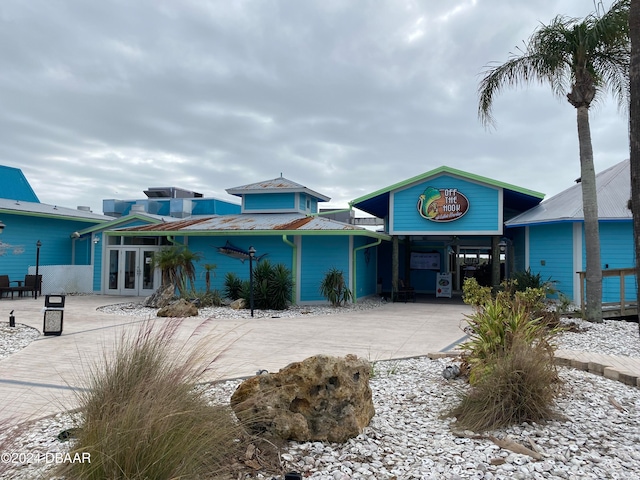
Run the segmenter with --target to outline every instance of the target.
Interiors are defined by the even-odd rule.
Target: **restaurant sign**
[[[457,220],[467,213],[469,206],[469,201],[466,196],[456,189],[452,188],[439,189],[432,187],[427,187],[424,192],[420,195],[417,204],[417,210],[423,218],[436,222],[447,222]]]

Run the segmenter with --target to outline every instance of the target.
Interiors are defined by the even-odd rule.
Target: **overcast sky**
[[[255,0],[1,0],[0,5],[0,164],[21,168],[42,202],[74,208],[84,204],[100,214],[103,199],[144,198],[144,188],[174,186],[221,198],[229,198],[224,189],[282,176],[333,198],[327,206],[344,207],[349,200],[444,165],[552,195],[570,187],[580,174],[575,109],[545,86],[507,90],[497,97],[494,108],[497,128],[487,131],[477,118],[477,87],[483,67],[493,61],[502,63],[541,23],[548,23],[557,13],[580,18],[595,10],[591,0],[291,0],[287,1]],[[610,96],[590,111],[596,172],[628,158],[627,120]]]

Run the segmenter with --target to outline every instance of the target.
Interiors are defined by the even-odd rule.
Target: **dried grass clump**
[[[468,393],[462,396],[460,403],[449,412],[449,416],[456,416],[456,427],[474,431],[482,431],[495,429],[524,422],[537,422],[551,419],[557,416],[553,409],[555,399],[560,392],[561,386],[553,360],[552,352],[544,342],[533,342],[522,336],[516,336],[512,340],[509,350],[493,358],[491,371],[477,382]]]
[[[172,341],[180,322],[169,322],[158,328],[149,320],[135,334],[121,336],[112,356],[105,354],[103,365],[93,367],[88,375],[86,389],[79,393],[81,419],[77,432],[77,439],[72,452],[87,452],[91,454],[91,462],[67,464],[58,473],[74,479],[174,479],[178,478],[201,479],[222,478],[234,460],[243,454],[246,444],[239,440],[244,437],[244,432],[228,407],[210,405],[201,389],[195,388],[197,380],[209,366],[199,361],[200,352],[181,354]]]

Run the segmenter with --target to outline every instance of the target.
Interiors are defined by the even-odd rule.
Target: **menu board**
[[[436,297],[447,297],[451,298],[452,294],[452,277],[451,273],[438,273],[436,276]]]
[[[412,252],[410,260],[410,268],[415,269],[440,270],[440,254],[437,252],[424,253],[420,252]]]

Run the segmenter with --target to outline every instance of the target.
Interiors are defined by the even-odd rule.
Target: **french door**
[[[159,285],[160,279],[160,272],[152,267],[152,257],[156,249],[151,249],[147,247],[129,247],[125,248],[112,248],[108,250],[107,255],[108,267],[107,271],[108,275],[106,286],[107,293],[117,295],[146,296],[151,295]]]

